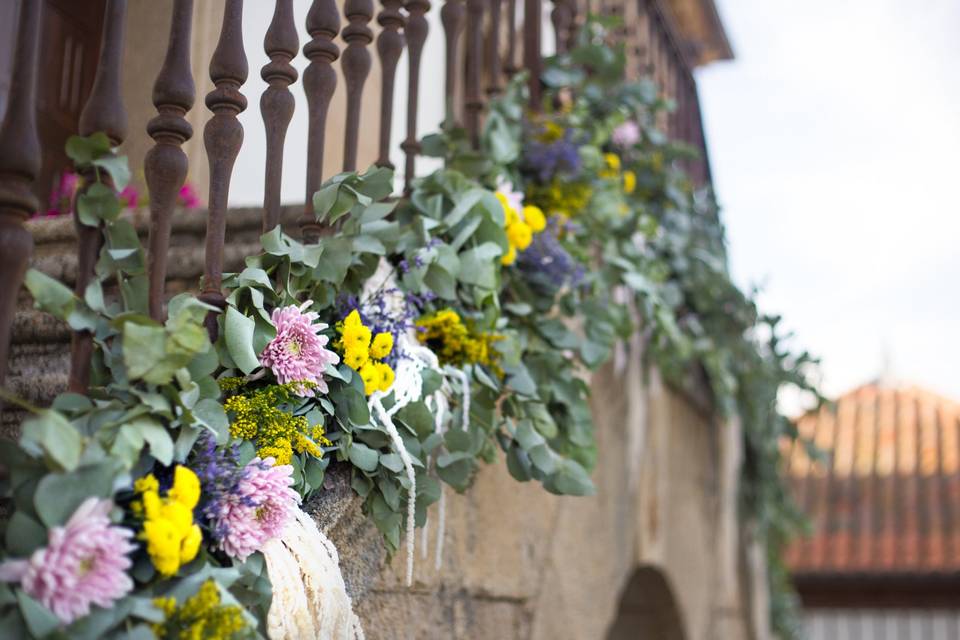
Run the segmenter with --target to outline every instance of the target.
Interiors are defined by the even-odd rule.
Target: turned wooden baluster
[[[337,84],[337,76],[332,64],[340,57],[339,48],[333,41],[340,29],[340,16],[335,0],[314,0],[307,15],[306,26],[311,39],[304,47],[303,53],[311,61],[304,72],[303,83],[308,105],[308,127],[306,193],[304,213],[300,221],[301,234],[305,242],[316,242],[324,228],[316,223],[312,199],[322,182],[326,123],[329,105]]]
[[[261,76],[269,85],[261,96],[260,107],[266,134],[266,150],[263,231],[267,232],[279,224],[281,205],[281,186],[285,137],[295,109],[295,100],[288,87],[297,80],[298,73],[290,63],[297,53],[299,42],[293,12],[293,0],[276,0],[274,14],[265,36],[264,49],[270,60],[261,70]]]
[[[158,113],[147,125],[147,131],[156,143],[144,159],[144,173],[150,196],[150,226],[148,248],[149,308],[151,317],[159,321],[165,320],[164,304],[167,263],[172,216],[179,192],[187,176],[188,160],[180,146],[193,136],[192,127],[184,117],[194,104],[195,88],[191,71],[190,55],[193,0],[175,0],[166,55],[153,89],[153,101]]]
[[[357,163],[358,145],[363,89],[371,68],[372,61],[368,46],[373,40],[373,33],[368,24],[373,16],[373,0],[346,0],[344,7],[344,14],[348,22],[340,35],[347,44],[343,54],[341,64],[347,93],[345,141],[343,171],[355,171]]]
[[[394,167],[389,158],[394,96],[395,75],[398,62],[406,42],[404,33],[400,31],[404,26],[405,19],[401,11],[403,0],[381,0],[382,9],[378,16],[378,22],[383,28],[377,40],[377,47],[382,69],[381,100],[379,143],[377,165],[393,169]]]
[[[225,299],[221,290],[226,221],[226,210],[232,171],[243,140],[243,128],[237,116],[246,109],[247,100],[239,90],[247,78],[248,68],[242,40],[242,16],[243,0],[227,0],[218,43],[209,65],[210,77],[216,87],[206,95],[206,105],[214,115],[206,124],[204,130],[204,145],[208,156],[210,180],[205,255],[205,270],[200,300],[222,309],[225,305]],[[212,341],[216,340],[218,333],[217,314],[212,312],[206,317],[206,325]]]
[[[542,5],[541,0],[524,0],[524,20],[523,31],[524,49],[523,56],[524,66],[529,74],[529,93],[530,107],[533,111],[538,112],[542,109],[542,90],[540,77],[542,68],[541,45],[541,25]]]
[[[0,277],[5,284],[5,292],[0,298],[0,387],[4,382],[8,364],[11,330],[16,309],[19,290],[32,253],[34,239],[22,224],[38,209],[38,201],[31,188],[41,168],[41,151],[35,115],[39,33],[41,2],[28,2],[21,5],[14,52],[8,105],[0,130]]]
[[[105,132],[112,145],[117,147],[125,139],[127,128],[127,117],[121,95],[121,63],[123,56],[124,30],[127,0],[108,0],[105,11],[103,33],[97,70],[90,96],[80,116],[79,125],[79,135],[88,136],[98,132]],[[81,224],[74,205],[74,213],[78,239],[78,260],[75,287],[75,293],[82,298],[88,285],[92,281],[102,242],[101,228]],[[87,330],[73,333],[71,348],[71,366],[68,387],[71,392],[85,393],[89,387],[90,367],[94,344],[92,335]],[[94,172],[88,169],[82,172],[87,187],[93,183]],[[104,176],[104,182],[109,181],[109,176]]]
[[[444,128],[455,128],[458,124],[454,107],[456,98],[457,80],[459,69],[459,39],[465,23],[466,15],[463,0],[446,0],[441,12],[441,20],[444,28],[446,49],[445,57],[446,61],[445,93],[446,113],[444,124]]]
[[[557,53],[566,53],[569,49],[569,39],[574,17],[573,0],[553,0],[554,8],[551,14],[551,18],[554,30],[556,41],[556,49]]]
[[[488,84],[486,90],[487,96],[494,97],[502,93],[502,65],[500,47],[502,0],[493,0],[490,4],[490,29],[487,41],[487,64]]]
[[[406,137],[401,146],[405,154],[405,193],[410,194],[412,181],[415,176],[415,160],[421,149],[417,136],[417,120],[419,105],[419,92],[420,70],[422,52],[429,30],[428,22],[425,16],[431,7],[429,0],[407,0],[405,7],[409,15],[405,29],[408,52],[408,81],[407,104]]]
[[[484,105],[481,86],[482,82],[483,50],[483,26],[486,0],[467,0],[468,27],[467,38],[466,88],[465,102],[466,116],[466,127],[471,139],[472,145],[475,149],[479,147],[480,130],[480,118]]]
[[[516,0],[508,0],[506,13],[507,19],[507,50],[506,59],[503,65],[503,72],[509,80],[520,70],[517,65],[516,54],[517,31],[516,26]]]

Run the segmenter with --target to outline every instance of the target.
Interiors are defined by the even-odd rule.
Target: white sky
[[[785,326],[797,333],[796,343],[821,356],[824,390],[833,396],[878,376],[887,353],[892,377],[960,399],[960,207],[957,203],[960,134],[960,0],[716,0],[737,58],[734,62],[717,63],[697,72],[714,178],[727,227],[733,273],[740,285],[761,284],[763,309],[784,314]]]

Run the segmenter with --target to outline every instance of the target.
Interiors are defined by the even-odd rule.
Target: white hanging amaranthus
[[[338,552],[332,542],[320,531],[312,518],[297,508],[294,520],[288,524],[282,536],[269,541],[262,550],[273,589],[273,596],[267,619],[267,630],[270,640],[300,640],[306,638],[315,638],[321,640],[364,640],[364,634],[359,620],[353,611],[340,569]]]

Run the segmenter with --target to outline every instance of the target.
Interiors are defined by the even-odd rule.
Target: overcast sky
[[[734,276],[741,285],[763,285],[762,308],[783,314],[798,343],[823,357],[824,389],[833,396],[878,376],[887,357],[893,377],[960,399],[960,209],[956,195],[960,184],[960,0],[763,0],[716,0],[737,58],[699,70],[698,74],[715,184],[724,210]]]

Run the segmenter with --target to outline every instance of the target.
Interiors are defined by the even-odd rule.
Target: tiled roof
[[[787,471],[794,496],[812,522],[812,536],[796,540],[788,551],[787,563],[795,575],[907,576],[960,573],[960,404],[917,388],[890,388],[873,384],[862,386],[838,399],[836,406],[802,416],[797,423],[800,433],[829,453],[826,461],[811,461],[799,445],[787,452]]]

